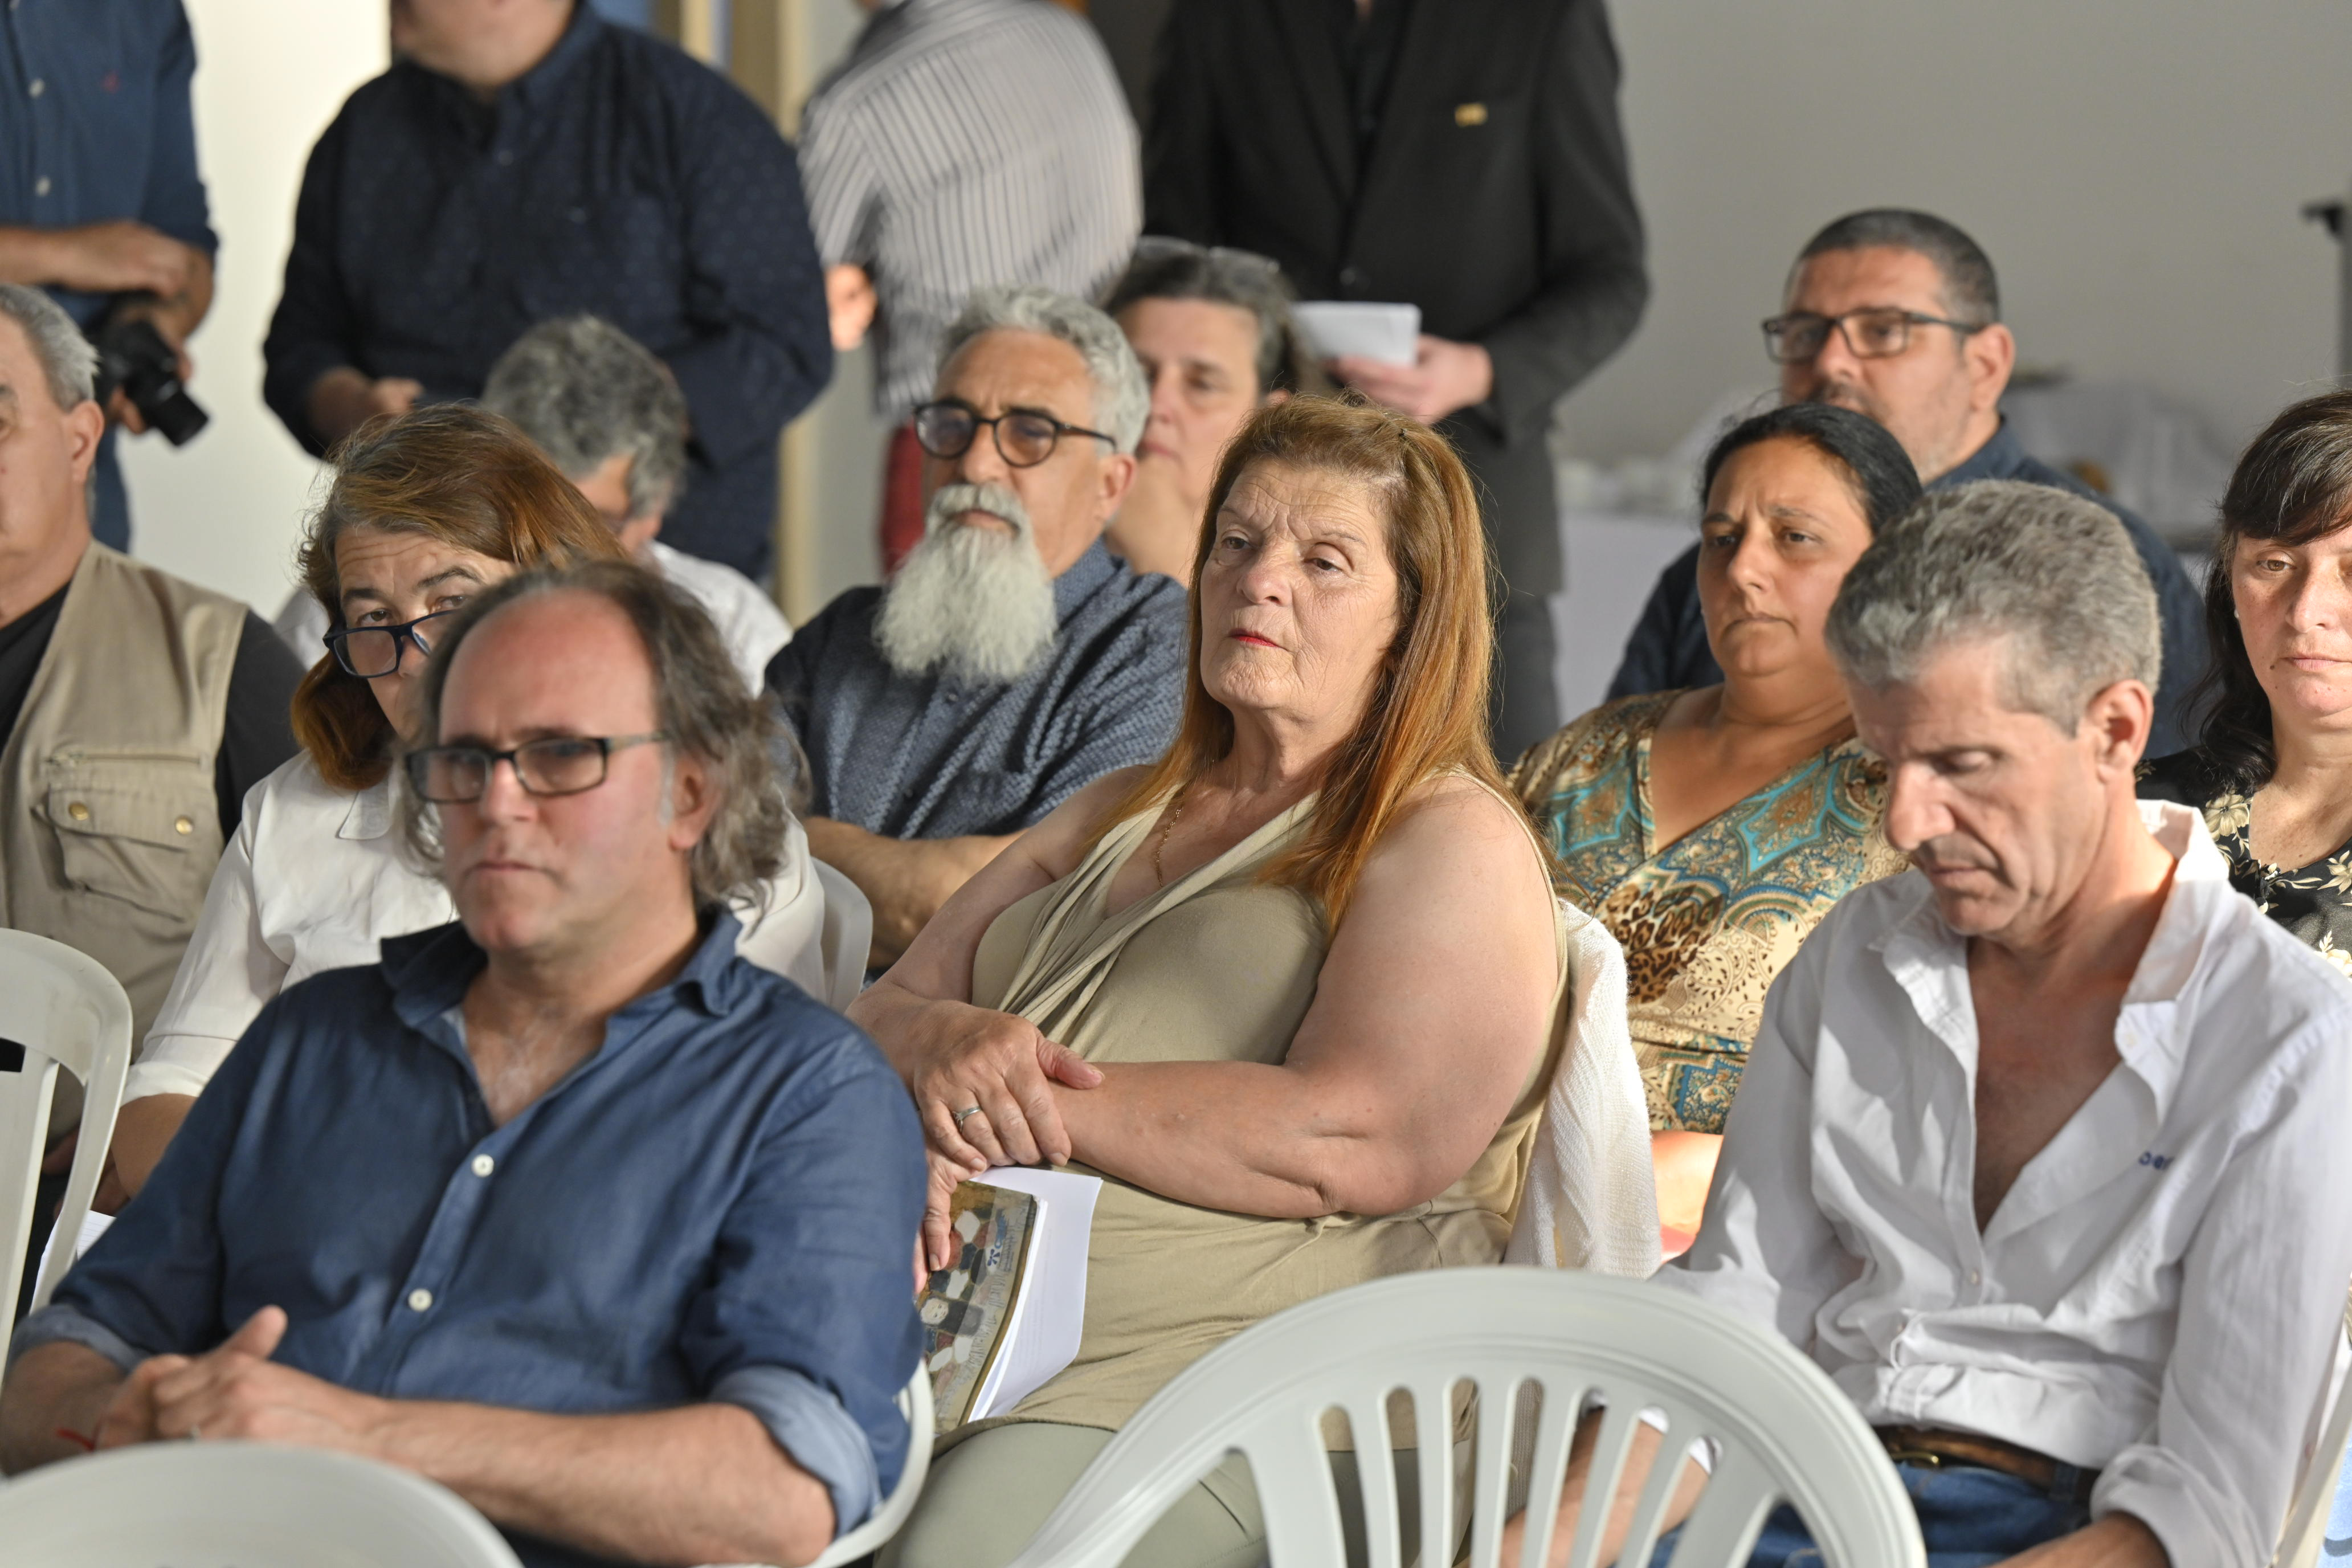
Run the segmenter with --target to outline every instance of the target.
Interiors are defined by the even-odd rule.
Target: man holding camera
[[[127,550],[130,528],[127,497],[114,453],[116,426],[143,434],[159,410],[175,443],[201,420],[178,386],[189,369],[182,346],[210,307],[216,242],[197,167],[190,97],[195,53],[181,0],[123,0],[100,7],[77,0],[10,0],[0,19],[0,142],[15,155],[0,161],[0,282],[44,287],[86,333],[102,342],[108,381],[128,381],[105,399],[109,421],[89,480],[92,528],[100,542]]]

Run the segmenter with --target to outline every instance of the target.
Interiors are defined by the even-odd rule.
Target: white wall
[[[2352,183],[2352,5],[2320,0],[1612,0],[1637,190],[1649,225],[1654,297],[1636,339],[1566,405],[1566,437],[1576,454],[1603,458],[1664,450],[1726,389],[1769,383],[1756,323],[1775,309],[1786,266],[1810,233],[1841,212],[1873,204],[1925,206],[1969,228],[1993,257],[2026,364],[2066,366],[2084,378],[2140,378],[2190,404],[2233,449],[2280,405],[2335,374],[2336,247],[2296,210]]]
[[[194,98],[199,154],[221,243],[216,302],[189,346],[197,369],[190,391],[212,414],[212,425],[185,448],[174,450],[155,435],[121,443],[131,500],[134,553],[199,583],[242,597],[269,616],[289,591],[292,552],[318,468],[262,404],[260,345],[278,296],[301,170],[310,150],[351,89],[384,68],[387,54],[383,0],[185,0],[199,52]]]

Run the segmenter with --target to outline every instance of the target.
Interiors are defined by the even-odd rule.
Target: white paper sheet
[[[73,1247],[71,1258],[77,1261],[112,1223],[112,1217],[91,1210],[85,1215]],[[40,1273],[46,1273],[58,1244],[58,1230],[54,1226],[44,1247],[39,1268]]]
[[[1294,317],[1318,353],[1327,359],[1346,355],[1358,355],[1398,365],[1411,365],[1416,361],[1422,313],[1416,305],[1358,301],[1305,301],[1293,306]]]
[[[1007,1411],[1068,1365],[1079,1347],[1086,1298],[1087,1258],[1093,1212],[1102,1182],[1098,1177],[1034,1167],[998,1167],[975,1179],[991,1185],[1028,1194],[1038,1202],[1038,1214],[1020,1291],[1001,1340],[995,1360],[974,1399],[969,1418],[975,1421]]]

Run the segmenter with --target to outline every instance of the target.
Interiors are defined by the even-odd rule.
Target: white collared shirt
[[[299,753],[247,792],[238,829],[218,863],[199,922],[126,1084],[125,1100],[162,1093],[198,1095],[261,1008],[285,988],[323,970],[375,963],[381,939],[441,925],[457,917],[445,889],[402,860],[393,821],[390,779],[355,794],[328,785],[307,753]],[[740,956],[794,981],[816,999],[839,1009],[856,995],[861,979],[870,914],[864,909],[834,911],[849,952],[828,963],[823,949],[827,899],[863,902],[847,880],[821,880],[799,821],[788,816],[782,867],[769,888],[765,912],[739,905]]]
[[[2228,886],[2226,866],[2195,811],[2149,801],[2142,818],[2179,862],[2172,888],[2123,1003],[2115,1035],[2121,1063],[2018,1176],[1981,1235],[1974,1215],[1976,1018],[1964,941],[1940,921],[1927,879],[1914,872],[1860,889],[1838,904],[1775,984],[1732,1110],[1702,1233],[1688,1256],[1658,1278],[1775,1327],[1829,1373],[1871,1422],[1967,1429],[2103,1470],[2091,1511],[2128,1511],[2154,1531],[2179,1568],[2257,1568],[2269,1562],[2315,1420],[2352,1274],[2352,986]]]

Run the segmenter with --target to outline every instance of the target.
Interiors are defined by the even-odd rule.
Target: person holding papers
[[[1616,106],[1618,63],[1602,0],[1360,0],[1310,5],[1262,0],[1192,0],[1172,9],[1161,40],[1145,155],[1145,230],[1271,257],[1307,300],[1418,306],[1421,330],[1391,363],[1360,353],[1339,358],[1332,368],[1372,399],[1442,428],[1486,494],[1487,524],[1508,593],[1500,613],[1495,748],[1510,757],[1559,725],[1547,595],[1560,585],[1562,563],[1547,437],[1554,405],[1629,338],[1647,298],[1643,245]]]
[[[1111,773],[1068,800],[951,897],[899,962],[851,1007],[910,1087],[932,1151],[927,1262],[950,1263],[954,1187],[996,1165],[1074,1163],[1099,1173],[1077,1357],[999,1421],[952,1434],[908,1526],[884,1553],[885,1568],[990,1568],[1012,1559],[1116,1429],[1172,1376],[1241,1328],[1297,1302],[1379,1275],[1496,1260],[1557,1054],[1566,937],[1545,850],[1504,788],[1482,722],[1492,648],[1477,513],[1470,478],[1444,441],[1422,425],[1361,402],[1302,396],[1258,411],[1225,450],[1194,552],[1190,670],[1179,736],[1157,763]],[[1263,1527],[1245,1465],[1215,1470],[1145,1537],[1141,1560],[1170,1565],[1226,1562],[1263,1542]]]

